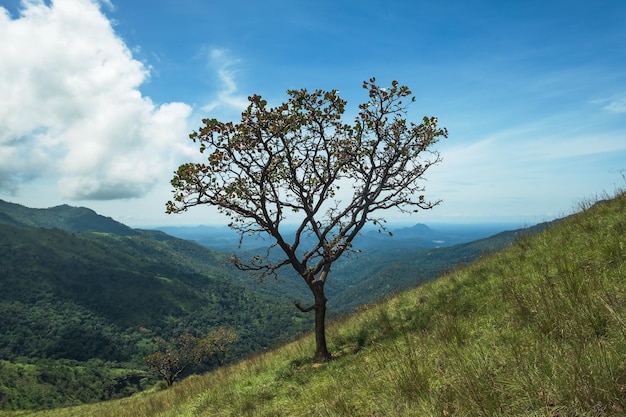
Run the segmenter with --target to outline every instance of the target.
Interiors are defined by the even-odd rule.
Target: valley
[[[246,241],[239,249],[239,237],[225,227],[161,228],[157,230],[134,229],[85,208],[62,206],[46,209],[33,209],[0,201],[0,315],[5,318],[0,324],[0,357],[2,368],[0,407],[5,409],[48,408],[122,397],[154,386],[156,379],[143,364],[143,357],[156,350],[155,338],[173,338],[185,332],[200,336],[219,326],[229,326],[239,334],[239,341],[232,348],[228,361],[234,361],[285,343],[312,329],[312,317],[295,309],[293,301],[309,302],[310,293],[300,278],[285,268],[277,278],[261,282],[228,264],[228,255],[234,251],[250,255],[267,247],[267,242],[259,238]],[[546,225],[540,225],[520,231],[505,231],[485,238],[493,229],[482,228],[448,229],[442,233],[420,224],[409,227],[401,227],[389,233],[369,229],[356,241],[361,251],[336,263],[328,288],[330,319],[353,313],[358,308],[434,279],[446,272],[510,245],[521,234],[534,234]],[[201,373],[217,364],[192,370]],[[86,387],[77,394],[76,386]]]

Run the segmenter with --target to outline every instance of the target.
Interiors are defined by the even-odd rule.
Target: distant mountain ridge
[[[76,233],[79,232],[93,232],[112,233],[125,236],[131,236],[138,235],[139,232],[109,217],[101,216],[91,209],[83,207],[74,207],[66,204],[49,208],[38,209],[25,207],[25,206],[0,200],[0,223],[11,224],[18,226],[24,226],[51,229],[58,229]]]
[[[420,223],[409,226],[389,225],[386,230],[380,230],[376,227],[366,227],[356,238],[353,243],[355,247],[363,251],[370,250],[424,247],[430,248],[447,247],[470,242],[488,237],[506,230],[515,230],[519,228],[511,224],[459,225],[438,225],[433,227]],[[267,238],[248,236],[241,242],[239,234],[226,226],[214,226],[201,225],[197,226],[162,226],[157,229],[173,236],[184,239],[194,241],[206,247],[213,249],[233,251],[242,249],[247,250],[255,248],[268,246],[271,239]],[[284,234],[289,238],[291,230],[285,226]]]

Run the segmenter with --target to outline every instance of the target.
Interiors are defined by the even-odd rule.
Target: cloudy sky
[[[197,152],[187,138],[205,116],[236,121],[250,94],[261,94],[272,104],[282,103],[289,88],[339,89],[351,114],[366,97],[361,82],[373,76],[383,85],[395,79],[411,88],[418,98],[409,117],[436,116],[451,135],[438,146],[445,161],[427,174],[427,196],[444,201],[437,209],[403,220],[411,223],[504,221],[531,224],[569,214],[579,202],[626,185],[626,2],[619,0],[588,1],[570,0],[511,1],[491,0],[344,0],[253,0],[227,1],[205,0],[0,0],[0,199],[40,208],[64,204],[87,206],[132,226],[223,223],[223,219],[209,208],[197,208],[183,215],[165,215],[164,207],[171,194],[169,179],[179,164],[196,158]]]

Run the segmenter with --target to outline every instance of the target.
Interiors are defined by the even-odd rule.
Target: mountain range
[[[64,205],[47,209],[34,209],[0,200],[0,317],[0,360],[7,368],[50,361],[88,363],[95,360],[107,361],[107,367],[124,369],[127,375],[145,375],[142,358],[156,349],[155,337],[173,338],[185,332],[201,335],[218,326],[232,327],[239,334],[239,342],[232,348],[232,360],[287,341],[312,328],[312,317],[295,310],[293,300],[308,300],[308,290],[298,277],[285,269],[278,280],[270,279],[261,284],[227,263],[228,254],[237,248],[238,237],[224,228],[199,228],[150,230],[134,229],[87,208]],[[420,224],[394,230],[394,237],[370,229],[357,242],[364,250],[360,254],[340,260],[334,266],[327,288],[330,317],[346,314],[363,305],[375,302],[389,295],[434,279],[445,272],[509,245],[522,234],[533,234],[545,228],[545,224],[522,230],[503,232],[487,238],[456,244],[468,237],[438,232]],[[41,388],[40,394],[24,394],[20,387],[10,387],[0,378],[0,408],[21,408],[27,400],[39,407],[63,405],[126,395],[133,392],[132,384],[141,389],[135,378],[115,379],[117,388],[76,399],[68,392],[57,392],[63,385],[57,378],[55,384],[47,384],[35,365],[31,376]],[[262,239],[240,249],[244,251],[267,245]],[[54,396],[49,385],[56,385]]]

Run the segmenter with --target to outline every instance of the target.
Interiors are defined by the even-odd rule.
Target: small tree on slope
[[[216,360],[220,366],[223,362],[230,349],[230,345],[236,342],[238,338],[237,334],[232,329],[221,327],[212,331],[205,337],[200,339],[188,333],[183,334],[169,343],[162,339],[158,340],[160,346],[160,350],[149,355],[144,358],[144,362],[162,378],[170,387],[179,377],[179,376],[191,366],[196,365],[212,360]]]
[[[333,263],[343,255],[354,250],[352,243],[367,222],[383,227],[380,212],[394,208],[404,212],[415,212],[419,209],[431,209],[441,201],[427,201],[424,196],[423,175],[433,165],[441,161],[440,154],[431,147],[447,134],[446,128],[438,128],[436,117],[424,117],[420,124],[406,122],[407,105],[415,101],[409,88],[394,81],[389,89],[379,87],[373,78],[363,84],[369,95],[369,101],[359,105],[359,112],[352,125],[341,121],[346,103],[338,95],[338,91],[288,90],[288,101],[272,109],[258,94],[248,98],[250,103],[237,124],[204,118],[202,127],[189,135],[207,157],[203,163],[187,163],[180,166],[171,181],[174,191],[173,201],[167,203],[167,213],[182,212],[193,206],[209,204],[216,207],[232,219],[230,226],[244,236],[267,233],[272,239],[272,249],[262,256],[255,256],[248,260],[232,257],[235,265],[244,270],[256,271],[264,277],[275,274],[280,267],[291,266],[309,287],[314,301],[308,308],[295,303],[302,312],[315,311],[316,360],[329,360],[331,356],[327,348],[325,327],[326,299],[324,289]],[[287,222],[296,225],[295,233],[284,228]]]

